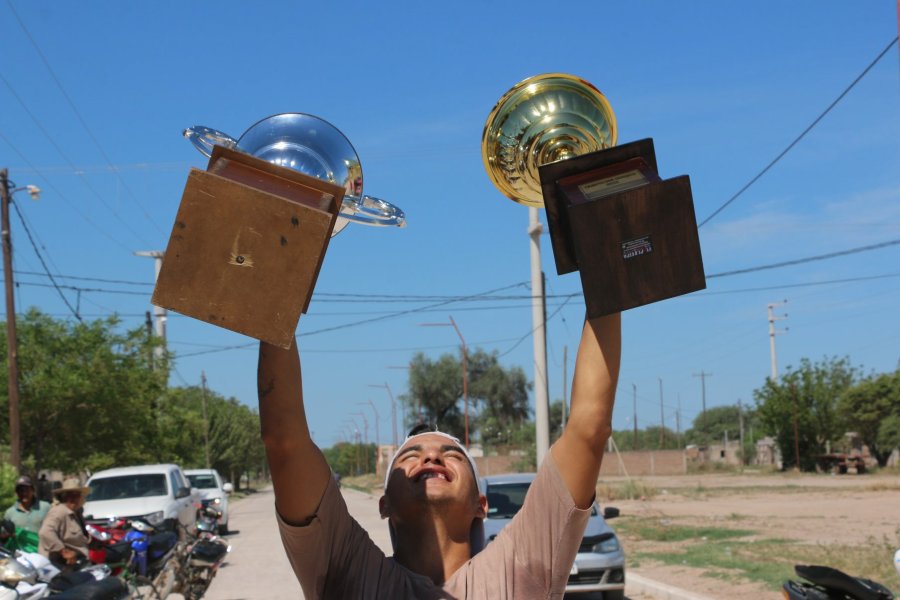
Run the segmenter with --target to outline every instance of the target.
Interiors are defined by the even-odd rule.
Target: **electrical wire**
[[[82,319],[78,312],[69,302],[56,282],[53,276],[50,272],[35,242],[30,230],[21,214],[20,210],[17,203],[13,202],[12,204],[21,221],[23,227],[36,255],[47,274],[63,301],[73,314],[78,321],[82,323]]]
[[[794,265],[844,256],[857,253],[879,249],[895,245],[900,244],[900,239],[897,239],[879,243],[826,254],[765,265],[707,275],[705,279],[710,279],[748,273]]]
[[[800,141],[843,99],[850,91],[887,53],[892,46],[898,41],[898,37],[894,37],[891,41],[879,54],[853,81],[817,118],[779,154],[766,166],[737,192],[698,225],[698,229],[701,228],[740,196],[773,167],[778,162]]]
[[[47,69],[58,88],[88,135],[107,164],[113,171],[131,199],[141,210],[144,216],[161,234],[165,235],[163,229],[156,223],[143,205],[137,199],[120,175],[86,122],[74,102],[66,91],[40,47],[20,17],[11,0],[6,1],[16,20]]]

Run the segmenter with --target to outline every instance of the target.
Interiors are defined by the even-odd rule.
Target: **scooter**
[[[222,515],[221,511],[210,506],[202,506],[198,509],[197,526],[197,538],[189,545],[181,589],[186,600],[197,600],[203,597],[218,569],[230,551],[232,547],[217,535],[219,521]]]
[[[894,600],[894,595],[888,588],[876,582],[863,578],[853,577],[839,570],[825,566],[795,565],[795,574],[808,581],[804,582],[789,580],[783,584],[782,593],[785,600]]]

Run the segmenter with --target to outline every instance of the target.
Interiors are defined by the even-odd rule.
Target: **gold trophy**
[[[504,195],[525,206],[545,207],[558,274],[580,271],[588,317],[595,317],[620,311],[706,288],[689,179],[686,175],[667,180],[659,178],[652,138],[617,146],[616,118],[605,96],[587,81],[568,74],[552,73],[526,78],[503,95],[489,115],[483,131],[482,156],[489,178]]]

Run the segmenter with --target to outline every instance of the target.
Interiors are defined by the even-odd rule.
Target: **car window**
[[[501,519],[513,517],[520,509],[523,503],[530,484],[526,482],[520,483],[488,484],[486,494],[488,502],[488,519]]]
[[[188,474],[187,476],[190,481],[192,487],[200,489],[218,489],[219,487],[217,480],[213,474]]]
[[[178,475],[176,471],[170,471],[169,475],[171,486],[173,496],[177,494],[178,490],[182,487],[184,487],[183,485],[179,480]]]
[[[96,478],[91,480],[90,485],[91,491],[88,497],[90,501],[112,500],[130,498],[161,496],[167,495],[165,475],[159,474],[136,474],[111,477]]]

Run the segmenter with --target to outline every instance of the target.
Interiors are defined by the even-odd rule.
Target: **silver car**
[[[619,510],[608,506],[601,515],[598,505],[594,502],[585,532],[565,589],[567,593],[590,592],[601,592],[604,600],[620,600],[624,599],[625,575],[625,556],[616,534],[607,524],[605,520],[618,516]],[[490,543],[507,523],[512,519],[522,506],[529,487],[535,477],[534,472],[483,477],[480,482],[481,491],[488,497],[488,514],[484,524],[486,542]]]

